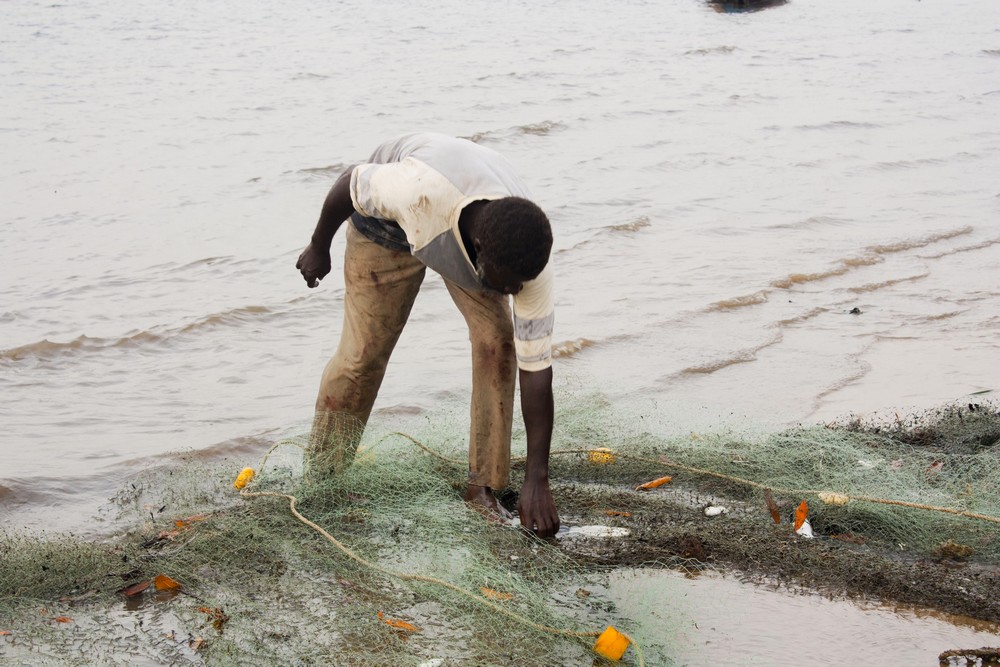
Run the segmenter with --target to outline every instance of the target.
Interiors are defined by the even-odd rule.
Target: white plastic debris
[[[589,525],[587,526],[577,526],[567,527],[559,531],[558,536],[563,537],[604,538],[608,538],[625,537],[631,534],[627,528],[598,525]]]
[[[417,667],[440,667],[444,662],[444,660],[440,658],[436,658],[421,662]]]
[[[795,533],[800,536],[806,538],[811,539],[815,537],[813,530],[810,523],[807,518],[800,527]]]
[[[704,514],[709,517],[714,517],[722,515],[728,513],[728,508],[721,506],[707,506],[704,510]]]

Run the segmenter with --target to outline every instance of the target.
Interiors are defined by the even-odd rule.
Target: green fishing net
[[[452,413],[393,420],[373,419],[366,430],[344,420],[339,433],[359,447],[350,467],[329,477],[310,455],[309,435],[259,441],[256,460],[206,460],[187,455],[132,479],[111,502],[116,514],[97,531],[75,535],[0,531],[0,657],[11,664],[497,665],[611,665],[594,651],[595,636],[610,625],[627,634],[639,626],[595,592],[615,567],[674,567],[693,573],[708,567],[818,586],[825,581],[839,588],[904,600],[911,594],[904,585],[916,567],[946,567],[964,577],[940,597],[959,596],[959,584],[979,580],[988,591],[1000,561],[1000,414],[990,402],[965,403],[919,414],[770,431],[728,426],[716,432],[677,432],[653,410],[621,413],[599,396],[560,400],[550,473],[565,529],[556,540],[541,541],[471,510],[461,500],[467,472],[464,419]],[[623,664],[670,664],[671,627],[646,627],[624,654]],[[524,466],[515,458],[510,489],[500,500],[514,508]],[[238,473],[249,466],[255,475],[241,491],[233,487]],[[998,621],[1000,612],[983,603],[983,617]],[[865,588],[876,572],[883,588]]]

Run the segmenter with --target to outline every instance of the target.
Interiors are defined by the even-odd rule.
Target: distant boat
[[[708,0],[715,10],[721,12],[751,12],[786,4],[787,0]]]

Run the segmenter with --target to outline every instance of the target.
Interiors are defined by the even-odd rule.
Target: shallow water
[[[393,134],[427,128],[473,138],[504,153],[517,167],[556,227],[558,387],[564,406],[579,392],[601,391],[625,409],[639,402],[656,405],[674,429],[710,430],[729,420],[776,426],[993,397],[1000,372],[1000,126],[1000,14],[991,0],[934,3],[799,0],[754,14],[720,13],[698,0],[601,2],[567,8],[516,1],[478,13],[466,3],[193,3],[6,2],[0,65],[4,102],[0,109],[0,277],[0,510],[11,525],[56,528],[78,523],[138,471],[183,451],[253,460],[268,441],[307,425],[320,373],[337,342],[342,294],[339,238],[334,245],[334,270],[317,290],[308,290],[293,267],[335,175]],[[466,332],[439,279],[429,276],[391,363],[375,419],[464,409],[470,383]]]
[[[761,587],[751,587],[713,573],[690,578],[671,570],[631,570],[614,574],[606,592],[624,615],[636,625],[632,628],[619,628],[655,644],[643,649],[649,664],[659,664],[657,654],[677,665],[768,665],[772,667],[806,665],[936,665],[939,654],[952,649],[972,649],[1000,644],[1000,626],[917,608],[890,608]]]

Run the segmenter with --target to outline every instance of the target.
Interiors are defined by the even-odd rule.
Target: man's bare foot
[[[507,523],[513,516],[510,512],[501,506],[495,498],[493,491],[490,487],[480,486],[470,484],[467,489],[464,495],[464,499],[471,507],[485,516],[488,520],[500,523]]]

